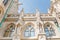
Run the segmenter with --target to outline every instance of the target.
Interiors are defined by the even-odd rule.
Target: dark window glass
[[[8,2],[8,0],[5,0],[3,2],[5,6]]]
[[[49,26],[48,28],[48,25],[45,29],[44,27],[45,31],[47,37],[54,36],[55,34],[55,32],[53,28]]]
[[[11,25],[10,28],[8,28],[5,32],[4,37],[9,37],[7,36],[12,37],[14,34],[15,29],[14,25]]]

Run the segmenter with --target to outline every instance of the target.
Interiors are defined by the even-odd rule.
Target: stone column
[[[17,24],[15,28],[15,33],[13,37],[13,40],[20,40],[20,30],[19,32],[20,28],[18,26],[17,28]]]
[[[45,28],[44,22],[43,20],[43,26],[42,24],[43,31],[42,29],[43,33],[45,33],[44,26]]]
[[[15,40],[16,36],[16,33],[17,25],[15,25],[15,34],[13,36],[12,40]]]
[[[44,23],[42,27],[42,32],[45,33],[44,28]]]
[[[39,33],[42,33],[42,26],[39,26]]]
[[[46,40],[46,38],[44,30],[44,22],[40,29],[41,33],[38,34],[38,40]]]

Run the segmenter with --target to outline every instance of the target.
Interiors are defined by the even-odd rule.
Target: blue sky
[[[18,1],[24,4],[20,6],[19,9],[20,11],[23,7],[25,12],[26,13],[35,13],[35,9],[38,8],[40,12],[45,13],[47,13],[48,9],[50,6],[50,0],[20,0]]]

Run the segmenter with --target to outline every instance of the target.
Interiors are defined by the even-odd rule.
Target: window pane
[[[26,28],[24,35],[26,37],[31,37],[35,36],[35,32],[34,28],[30,25]]]
[[[48,32],[48,28],[45,28],[45,32]]]
[[[46,36],[49,36],[49,32],[46,32]]]
[[[35,36],[35,32],[31,32],[31,37]]]
[[[55,35],[54,29],[51,27],[48,28],[48,27],[45,28],[46,36],[49,37]]]
[[[29,32],[25,32],[24,35],[25,37],[29,37]]]
[[[45,28],[45,32],[47,37],[49,36],[49,32],[48,28]]]
[[[26,31],[25,29],[25,32],[29,32],[28,28]]]

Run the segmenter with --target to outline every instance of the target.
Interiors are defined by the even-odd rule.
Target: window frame
[[[35,31],[33,27],[31,26],[27,26],[26,30],[24,31],[24,37],[33,37],[35,36]],[[26,34],[25,33],[28,32],[28,36],[26,36]],[[32,32],[33,34],[34,35],[31,34]],[[27,30],[29,31],[26,31]]]

